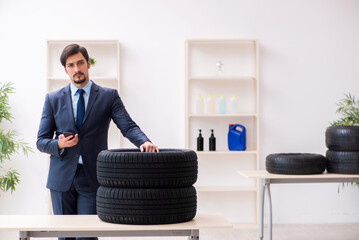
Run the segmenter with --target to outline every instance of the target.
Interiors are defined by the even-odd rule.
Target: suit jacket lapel
[[[85,114],[83,124],[85,123],[88,116],[91,110],[91,109],[95,102],[98,95],[98,85],[96,85],[93,81],[91,88],[88,104]]]

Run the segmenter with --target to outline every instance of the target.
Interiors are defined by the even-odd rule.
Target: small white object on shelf
[[[217,77],[219,77],[223,75],[222,70],[222,68],[223,64],[221,60],[220,60],[216,62],[217,70]]]
[[[215,108],[215,102],[213,98],[213,96],[211,93],[207,101],[206,108],[206,114],[214,114],[216,113]]]
[[[238,108],[238,102],[235,94],[233,94],[231,99],[230,100],[230,112],[231,114],[235,114],[239,113]]]
[[[223,94],[222,93],[218,101],[218,113],[221,114],[226,114],[226,101]]]
[[[203,114],[204,112],[204,101],[201,94],[199,94],[197,99],[196,102],[196,114]]]

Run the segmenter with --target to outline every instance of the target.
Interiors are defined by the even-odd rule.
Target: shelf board
[[[213,117],[213,118],[217,117],[221,118],[234,117],[257,117],[257,114],[248,113],[246,114],[189,114],[190,119],[191,118],[196,117]]]
[[[203,77],[194,77],[190,76],[189,78],[188,76],[188,80],[193,81],[255,81],[256,79],[256,77],[254,76],[242,76],[224,77],[215,77],[211,76]]]
[[[257,40],[255,39],[189,39],[185,41],[189,44],[252,44],[257,42]]]
[[[234,151],[224,150],[221,150],[217,151],[196,151],[196,154],[199,155],[247,155],[253,155],[257,154],[257,151],[252,150],[240,151]]]
[[[257,187],[255,186],[194,186],[198,192],[255,192],[257,191]]]
[[[78,40],[74,39],[72,40],[48,40],[48,44],[66,44],[76,42],[82,43],[99,44],[118,44],[118,40],[93,40]]]
[[[117,81],[117,77],[113,76],[98,76],[96,77],[90,77],[91,80],[98,81]],[[57,81],[69,81],[69,78],[57,77],[48,77],[48,80]]]

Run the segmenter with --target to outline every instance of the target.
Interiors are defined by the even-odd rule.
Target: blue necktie
[[[79,97],[77,104],[77,113],[76,124],[79,134],[81,131],[81,130],[84,118],[85,112],[85,104],[83,94],[86,92],[82,89],[78,89]]]

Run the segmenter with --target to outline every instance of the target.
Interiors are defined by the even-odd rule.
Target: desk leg
[[[265,190],[266,188],[264,182],[263,184],[263,180],[259,180],[260,182],[261,189],[260,190],[260,210],[260,215],[259,232],[259,239],[262,240],[263,240],[264,221],[264,208],[265,194]]]
[[[24,231],[20,231],[19,234],[19,240],[30,240],[30,237],[28,236],[28,232]]]
[[[188,240],[199,240],[199,230],[192,230],[191,232],[191,236],[188,237]]]
[[[267,188],[268,200],[268,212],[269,210],[268,219],[268,236],[269,240],[272,240],[272,204],[270,188],[270,183],[267,181],[266,180],[265,187]]]

